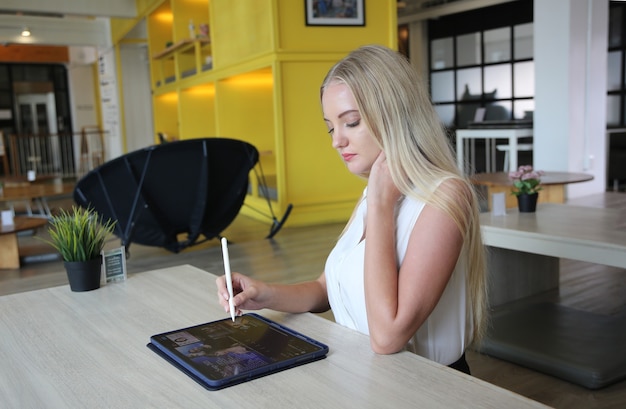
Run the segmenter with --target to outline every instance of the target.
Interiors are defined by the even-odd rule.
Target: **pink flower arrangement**
[[[534,194],[542,189],[540,177],[546,173],[542,171],[534,171],[532,166],[528,165],[523,165],[518,168],[518,170],[509,173],[509,178],[513,183],[513,187],[512,194],[518,196],[524,194]]]

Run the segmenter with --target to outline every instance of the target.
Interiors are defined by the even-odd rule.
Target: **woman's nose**
[[[336,128],[332,135],[332,147],[336,149],[344,147],[347,145],[347,138],[343,136],[343,133],[338,131]]]

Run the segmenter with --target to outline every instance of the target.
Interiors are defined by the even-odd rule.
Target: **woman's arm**
[[[242,310],[255,310],[267,308],[279,311],[295,313],[306,312],[323,312],[329,310],[329,303],[326,288],[325,274],[323,272],[318,279],[312,281],[289,285],[285,284],[269,284],[249,277],[239,273],[232,274],[234,296],[233,301],[236,308],[236,313],[240,314]],[[228,295],[224,275],[216,279],[218,290],[218,300],[225,310],[229,312]]]
[[[385,165],[382,171],[377,169],[375,195],[371,195],[372,174],[368,186],[368,208],[366,224],[365,267],[364,275],[366,308],[372,348],[377,353],[386,354],[400,351],[432,312],[440,298],[453,271],[463,245],[462,235],[453,219],[437,208],[426,205],[419,216],[411,233],[405,257],[399,271],[397,265],[395,235],[395,207],[399,193],[383,175],[386,170]],[[458,189],[459,199],[464,194],[460,184],[453,182],[445,182],[438,188],[449,189]]]

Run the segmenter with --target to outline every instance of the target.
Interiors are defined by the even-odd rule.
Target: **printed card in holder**
[[[127,276],[126,269],[125,246],[113,249],[102,253],[103,257],[105,276],[106,283],[116,282],[125,280]]]

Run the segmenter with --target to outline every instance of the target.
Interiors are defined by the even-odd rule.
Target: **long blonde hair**
[[[448,138],[431,102],[426,85],[404,56],[386,47],[375,45],[368,45],[355,50],[335,65],[326,76],[321,87],[322,96],[329,83],[340,82],[346,84],[352,92],[361,114],[361,119],[385,154],[394,183],[404,195],[414,197],[447,213],[455,222],[463,235],[466,251],[461,251],[461,257],[466,256],[467,274],[474,328],[471,341],[476,343],[483,337],[486,325],[487,306],[486,261],[479,223],[479,206],[475,191],[471,183],[459,170]],[[454,188],[437,188],[446,185]],[[451,183],[442,185],[443,180]]]

